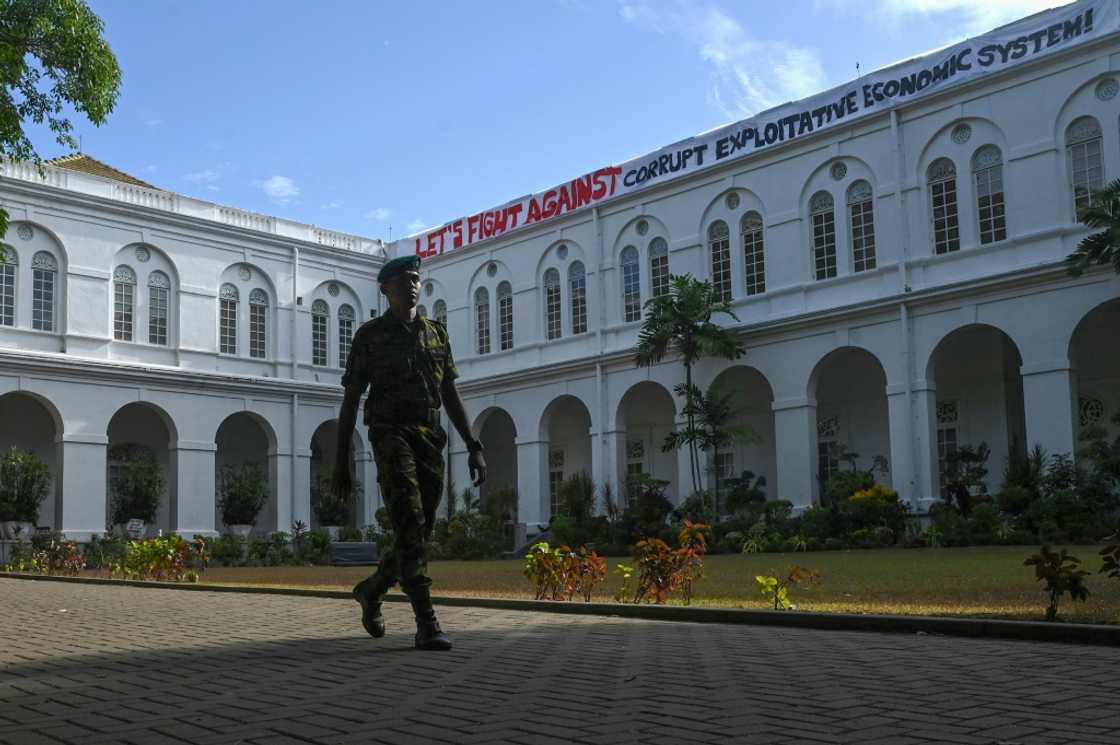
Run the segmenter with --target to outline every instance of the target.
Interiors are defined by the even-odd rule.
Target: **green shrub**
[[[828,478],[825,484],[824,493],[825,501],[832,505],[839,504],[847,500],[856,492],[872,488],[875,482],[873,474],[869,471],[852,470],[854,471],[838,471]]]
[[[127,444],[115,446],[110,450],[110,459],[120,465],[110,484],[111,496],[110,502],[111,522],[115,524],[125,523],[132,519],[139,519],[147,523],[154,522],[158,510],[160,497],[166,487],[166,480],[159,465],[151,451],[145,447]]]
[[[182,581],[190,571],[197,579],[197,573],[205,569],[209,560],[207,543],[201,537],[191,541],[187,541],[175,533],[166,536],[130,541],[124,560],[112,567],[113,574],[136,580],[153,580]]]
[[[673,519],[678,522],[682,522],[686,520],[694,522],[702,522],[710,524],[715,522],[715,504],[713,495],[709,491],[701,490],[693,493],[682,502],[672,513]]]
[[[966,521],[971,545],[990,545],[999,542],[999,534],[1003,526],[1003,520],[999,510],[995,504],[988,502],[975,505]]]
[[[109,534],[103,537],[96,534],[91,535],[89,542],[85,546],[85,557],[87,569],[109,569],[113,565],[122,561],[127,551],[127,539]]]
[[[631,495],[630,503],[623,512],[619,527],[628,540],[635,541],[646,536],[657,536],[666,526],[666,520],[673,508],[664,493],[669,481],[654,479],[645,474],[627,478],[627,493]]]
[[[968,523],[954,504],[944,502],[932,504],[929,513],[933,523],[931,529],[936,529],[940,541],[939,545],[946,546],[967,546],[970,542]]]
[[[223,523],[227,525],[255,525],[257,516],[267,502],[268,496],[268,484],[263,470],[258,464],[248,462],[237,465],[229,464],[222,466],[219,486],[218,507]]]
[[[727,499],[727,508],[733,513],[738,513],[748,508],[752,505],[759,505],[766,502],[766,494],[762,487],[766,486],[767,482],[764,476],[755,476],[754,471],[746,470],[741,473],[739,478],[728,479],[727,484],[730,490]]]
[[[312,484],[311,505],[320,525],[327,526],[345,526],[350,523],[352,506],[356,503],[362,485],[357,480],[352,480],[350,494],[336,495],[333,486],[334,469],[319,469]]]
[[[559,546],[578,546],[587,544],[590,539],[590,530],[578,524],[575,519],[566,515],[557,515],[551,521],[550,528],[553,542]]]
[[[223,535],[214,538],[206,539],[206,545],[212,561],[216,564],[222,566],[239,566],[244,564],[246,557],[246,539],[232,535]]]
[[[595,508],[595,486],[590,476],[585,471],[581,471],[564,480],[558,487],[558,495],[563,513],[574,521],[577,525],[584,526],[589,523]]]
[[[1046,612],[1046,620],[1051,621],[1060,620],[1057,614],[1059,602],[1063,594],[1069,594],[1072,600],[1087,600],[1089,592],[1084,583],[1084,579],[1090,573],[1078,567],[1080,560],[1069,554],[1064,548],[1058,553],[1053,552],[1048,545],[1043,545],[1039,553],[1031,556],[1024,562],[1025,566],[1035,566],[1036,580],[1046,582],[1045,590],[1048,594],[1049,602]]]
[[[843,550],[846,546],[845,541],[841,539],[833,537],[829,537],[824,540],[824,550],[834,551],[837,550]]]
[[[808,538],[823,542],[830,538],[838,538],[844,534],[844,520],[835,506],[814,505],[803,511],[798,524],[799,532]]]
[[[34,455],[17,447],[13,447],[0,458],[0,521],[12,521],[37,523],[41,505],[48,495],[52,481],[49,467]]]

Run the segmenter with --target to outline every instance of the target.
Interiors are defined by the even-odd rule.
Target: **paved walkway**
[[[355,602],[329,599],[128,588],[0,579],[0,741],[8,745],[129,743],[134,745],[255,743],[279,745],[365,743],[519,743],[527,745],[658,743],[856,743],[862,745],[1059,743],[1120,744],[1120,649],[1040,643],[682,623],[445,607],[440,614],[456,645],[448,654],[412,651],[410,611],[405,604],[387,604],[388,636],[374,641],[361,630]]]

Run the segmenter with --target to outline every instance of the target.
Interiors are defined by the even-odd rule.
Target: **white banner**
[[[876,71],[829,91],[775,108],[618,165],[604,167],[558,186],[400,240],[396,256],[411,251],[425,258],[465,247],[616,197],[659,184],[796,139],[883,111],[897,104],[907,102],[1116,32],[1120,26],[1120,0],[1084,0],[1064,7],[1039,13],[953,46]]]

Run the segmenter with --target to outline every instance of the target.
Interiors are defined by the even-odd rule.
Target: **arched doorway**
[[[61,423],[58,414],[50,404],[36,395],[22,392],[14,392],[0,396],[0,454],[6,454],[13,446],[29,452],[49,466],[52,477],[52,486],[47,498],[41,505],[37,524],[55,529],[61,529],[61,514],[62,502],[60,473],[61,447],[56,441],[61,431]]]
[[[714,477],[709,483],[717,488],[717,508],[721,511],[726,492],[722,483],[729,478],[737,478],[745,471],[751,471],[758,477],[765,477],[767,481],[766,492],[769,499],[779,499],[774,432],[773,394],[770,384],[757,369],[741,365],[735,365],[721,372],[715,379],[707,392],[708,396],[729,397],[731,415],[725,425],[736,436],[729,445],[719,453],[709,453],[709,465]]]
[[[230,465],[253,464],[261,468],[268,482],[268,500],[258,515],[253,534],[265,534],[280,529],[286,530],[288,526],[278,526],[276,458],[270,456],[275,453],[275,436],[273,430],[263,418],[251,412],[238,412],[227,417],[220,425],[215,436],[216,449],[215,458],[215,486],[220,492],[223,467]],[[221,531],[224,525],[215,499],[215,525]]]
[[[676,452],[662,452],[662,446],[667,435],[674,429],[675,407],[672,396],[661,384],[643,380],[628,389],[619,404],[616,416],[616,428],[619,433],[616,482],[621,487],[615,497],[628,503],[631,497],[626,487],[629,478],[643,474],[655,479],[670,482],[666,492],[671,501],[679,502],[682,494],[687,493],[690,487],[679,482]]]
[[[985,442],[990,449],[985,482],[990,493],[998,488],[1003,468],[1012,452],[1024,453],[1027,448],[1022,383],[1020,372],[1022,361],[1018,348],[1008,335],[996,327],[974,323],[955,330],[942,339],[934,349],[927,366],[927,380],[936,388],[936,436],[931,434],[931,441],[937,443],[939,481],[944,473],[947,456],[966,445],[976,447]]]
[[[1078,415],[1075,423],[1079,430],[1092,426],[1104,427],[1110,439],[1120,435],[1120,426],[1112,420],[1120,410],[1120,346],[1116,344],[1117,333],[1120,328],[1120,298],[1096,306],[1079,322],[1072,336],[1070,346],[1070,359],[1076,372]]]
[[[845,466],[837,456],[846,453],[858,455],[853,464],[860,469],[889,468],[890,446],[888,404],[886,394],[886,376],[882,364],[874,355],[862,348],[844,347],[828,354],[820,361],[811,376],[808,390],[810,398],[815,398],[817,405],[817,458],[813,466],[817,474],[816,495],[819,502],[829,477]],[[877,480],[888,483],[888,473],[876,473]]]
[[[134,402],[124,406],[113,415],[107,428],[108,442],[106,485],[106,526],[112,523],[112,506],[115,490],[114,485],[122,470],[133,460],[140,457],[153,459],[159,469],[164,480],[164,487],[159,497],[159,504],[154,523],[147,526],[148,535],[154,535],[157,531],[170,532],[176,528],[175,501],[176,474],[170,450],[171,443],[177,441],[171,419],[163,410],[148,402]]]
[[[591,418],[586,406],[580,399],[570,395],[563,395],[551,402],[546,408],[541,421],[541,439],[548,443],[546,461],[542,464],[547,478],[542,481],[548,485],[548,493],[543,495],[546,501],[542,504],[542,512],[550,518],[559,512],[558,498],[560,484],[566,479],[580,472],[592,473],[590,424]]]
[[[487,480],[480,488],[480,497],[481,505],[484,510],[488,508],[493,497],[498,491],[512,490],[516,493],[518,482],[517,455],[515,442],[517,435],[516,428],[512,418],[505,410],[498,408],[490,408],[479,417],[480,426],[476,424],[476,431],[483,446],[488,470]],[[517,498],[511,500],[513,512],[512,517],[516,522]]]

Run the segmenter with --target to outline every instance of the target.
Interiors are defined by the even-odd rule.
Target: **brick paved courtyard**
[[[410,611],[405,604],[387,604],[388,636],[373,641],[360,629],[357,604],[345,600],[128,588],[0,579],[0,610],[4,631],[0,654],[0,741],[9,745],[40,743],[230,744],[439,743],[858,743],[862,745],[1038,743],[1120,744],[1120,648],[668,622],[444,607],[440,615],[457,646],[448,654],[412,651]]]

